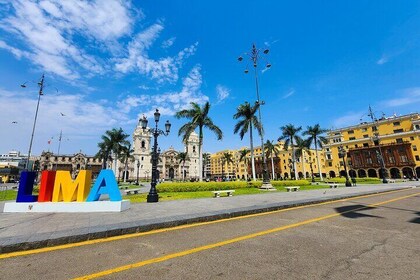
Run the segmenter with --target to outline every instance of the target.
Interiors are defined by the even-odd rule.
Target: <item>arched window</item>
[[[141,143],[141,148],[145,148],[145,142],[144,139]]]
[[[194,145],[193,147],[193,151],[195,154],[196,150],[196,147]]]

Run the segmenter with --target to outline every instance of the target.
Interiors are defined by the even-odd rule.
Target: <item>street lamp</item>
[[[257,102],[256,100],[256,104],[260,105],[258,107],[259,121],[263,128],[262,120],[261,111],[261,105],[265,105],[264,101],[260,101],[258,82],[258,73],[257,69],[258,67],[258,63],[260,59],[265,59],[262,54],[266,55],[269,53],[269,49],[258,49],[254,43],[250,52],[245,54],[249,59],[253,65],[254,69],[254,72],[256,88]],[[270,182],[264,148],[264,140],[263,129],[261,129],[261,135],[260,133],[261,143],[262,154],[263,168],[263,183],[260,189],[274,189]],[[267,69],[271,67],[270,63],[266,62],[265,68]],[[237,58],[240,63],[244,58],[241,56]],[[244,71],[245,74],[249,73],[248,66]]]
[[[148,195],[147,196],[147,202],[151,203],[158,202],[159,197],[158,196],[156,188],[157,180],[157,174],[158,154],[158,150],[157,152],[158,144],[157,139],[159,135],[163,135],[167,136],[170,132],[171,124],[166,120],[165,127],[165,131],[158,129],[158,124],[160,116],[159,110],[157,108],[154,114],[155,128],[151,128],[150,130],[154,137],[154,142],[152,154],[152,176],[151,187]],[[140,121],[143,131],[146,130],[148,122],[147,118],[144,115]]]
[[[346,152],[343,146],[339,146],[338,148],[338,152],[339,158],[342,158],[343,160],[343,162],[345,174],[346,179],[345,186],[348,187],[352,186],[352,185],[349,179],[347,171],[346,160],[345,155],[346,157]]]
[[[137,162],[137,174],[136,185],[139,185],[139,173],[140,163],[140,159],[138,159]]]
[[[31,137],[28,154],[26,165],[25,169],[29,171],[29,164],[31,153],[33,140],[36,124],[38,113],[39,106],[41,95],[43,95],[44,83],[44,74],[43,74],[40,81],[38,83],[39,89],[38,94],[38,98],[36,110],[34,118],[34,120]],[[25,83],[21,85],[22,88],[26,88],[26,83]]]
[[[368,116],[370,117],[372,121],[375,125],[372,129],[374,131],[373,134],[372,140],[374,144],[374,145],[378,147],[378,149],[376,152],[378,160],[381,166],[382,180],[384,184],[388,183],[387,179],[386,178],[386,172],[385,163],[382,151],[380,147],[380,143],[379,136],[378,127],[377,123],[378,121],[375,117],[373,112],[371,106],[369,106],[369,112]]]

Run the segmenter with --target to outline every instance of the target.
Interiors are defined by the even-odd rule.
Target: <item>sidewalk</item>
[[[170,201],[154,203],[142,203],[132,204],[129,210],[119,213],[3,213],[4,202],[0,204],[0,253],[31,249],[62,244],[143,231],[203,221],[207,221],[248,214],[269,211],[301,205],[355,196],[401,189],[415,186],[420,187],[419,181],[382,185],[363,185],[355,187],[342,187],[335,189],[321,189],[308,191],[288,192],[265,192],[261,194],[228,197]]]

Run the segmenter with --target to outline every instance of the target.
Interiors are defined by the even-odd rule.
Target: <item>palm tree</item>
[[[202,153],[203,137],[203,127],[208,129],[216,134],[218,140],[221,140],[223,136],[221,129],[215,125],[209,116],[210,103],[206,102],[202,108],[197,103],[191,102],[191,108],[182,110],[176,113],[175,115],[178,119],[182,118],[186,118],[191,120],[179,128],[178,135],[179,136],[183,135],[183,142],[186,143],[191,133],[197,128],[199,129],[199,170],[203,170],[203,157]],[[199,180],[202,181],[202,171],[199,175]]]
[[[292,159],[295,176],[295,180],[297,180],[298,179],[296,167],[295,151],[294,140],[298,137],[297,133],[303,128],[301,127],[296,127],[291,124],[287,124],[289,125],[283,126],[280,129],[282,130],[282,134],[278,139],[278,141],[284,140],[285,142],[284,146],[285,150],[289,150],[288,149],[289,144],[292,148]]]
[[[179,160],[179,163],[182,163],[182,178],[184,182],[185,180],[185,163],[189,158],[187,152],[180,152],[176,157],[177,160]]]
[[[268,139],[264,146],[267,157],[269,157],[271,158],[272,174],[272,178],[274,181],[275,177],[274,160],[274,157],[277,157],[279,153],[279,149],[274,143],[273,145],[273,141],[270,141]]]
[[[98,157],[102,157],[104,160],[103,168],[106,168],[106,162],[110,157],[113,152],[116,159],[120,155],[121,151],[123,145],[127,145],[129,142],[125,139],[129,137],[129,135],[123,132],[122,127],[118,129],[114,128],[111,130],[107,130],[104,135],[101,136],[102,142],[98,143],[98,147],[101,148],[97,154]],[[115,171],[116,169],[117,160],[115,160]]]
[[[314,126],[307,126],[307,130],[303,132],[303,135],[307,135],[309,136],[308,140],[310,144],[314,144],[316,156],[320,179],[321,181],[323,180],[320,162],[318,155],[318,147],[322,149],[322,144],[326,144],[328,142],[327,140],[322,134],[326,133],[328,130],[320,128],[320,127],[319,123]]]
[[[125,146],[122,146],[120,155],[119,160],[124,163],[124,182],[126,182],[128,171],[128,161],[134,162],[135,159],[133,153],[134,153],[134,149],[131,147],[131,143],[129,143]]]
[[[253,127],[257,129],[258,132],[261,136],[262,132],[262,126],[255,115],[260,105],[256,103],[253,107],[248,102],[244,102],[246,103],[240,105],[237,109],[237,113],[232,117],[235,119],[239,119],[239,122],[235,124],[234,131],[235,134],[239,132],[240,137],[242,141],[244,136],[249,130],[250,138],[250,145],[251,163],[253,180],[256,181],[255,163],[254,156],[253,137],[252,133]]]
[[[310,155],[309,147],[310,145],[309,141],[307,139],[305,140],[298,136],[297,135],[296,142],[296,152],[295,150],[296,157],[301,158],[302,165],[303,169],[303,175],[306,180],[306,173],[305,166],[304,155],[305,151]]]
[[[248,179],[248,166],[247,168],[248,161],[248,157],[247,159],[249,152],[250,154],[250,150],[246,149],[244,149],[239,151],[239,162],[244,161],[244,163],[246,167],[246,176],[247,178],[245,179]]]
[[[227,152],[224,152],[222,156],[222,179],[223,181],[224,165],[229,163],[233,163],[232,154]]]

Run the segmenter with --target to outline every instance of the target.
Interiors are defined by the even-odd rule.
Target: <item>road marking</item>
[[[234,243],[254,238],[288,229],[294,228],[316,222],[339,216],[344,214],[378,206],[389,203],[419,195],[420,193],[416,193],[381,202],[364,206],[354,209],[338,213],[331,214],[307,220],[300,222],[279,227],[231,239],[198,247],[164,256],[143,261],[106,270],[92,274],[74,278],[74,280],[81,280],[92,279],[105,276],[135,268],[157,263],[184,256],[215,248],[225,246]]]
[[[48,252],[67,249],[100,243],[116,241],[131,238],[150,235],[195,227],[242,219],[274,214],[282,212],[295,210],[323,205],[336,203],[369,197],[389,194],[411,190],[411,188],[406,188],[408,189],[396,190],[387,192],[371,194],[336,200],[304,205],[271,211],[229,218],[218,220],[188,224],[168,228],[164,228],[145,232],[141,232],[129,234],[110,237],[96,239],[74,243],[60,245],[24,251],[22,251],[0,254],[0,259],[4,259]]]

